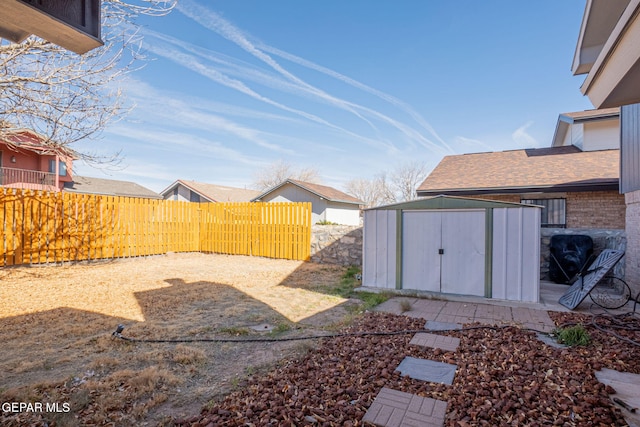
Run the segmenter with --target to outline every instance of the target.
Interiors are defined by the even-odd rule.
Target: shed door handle
[[[439,254],[442,255],[444,254],[444,249],[440,248],[438,251]]]

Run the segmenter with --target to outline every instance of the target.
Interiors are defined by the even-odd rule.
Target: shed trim
[[[487,208],[485,211],[485,298],[492,298],[493,294],[492,284],[493,268],[493,208]]]
[[[534,206],[540,208],[540,206],[512,202],[508,202],[480,199],[475,199],[445,195],[438,195],[412,201],[386,205],[370,208],[365,210],[406,210],[425,209],[429,210],[434,209],[470,209],[503,208],[529,206]]]
[[[402,249],[403,221],[403,210],[397,210],[396,213],[396,279],[395,288],[399,290],[403,288],[402,283],[402,271],[403,253]]]

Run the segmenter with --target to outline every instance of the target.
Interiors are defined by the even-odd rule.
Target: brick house
[[[620,192],[624,195],[626,204],[626,239],[625,276],[633,291],[634,296],[640,289],[640,37],[640,0],[623,0],[614,2],[606,0],[587,0],[578,34],[572,69],[573,75],[586,75],[580,89],[583,95],[587,96],[596,109],[620,107]]]
[[[559,115],[551,147],[457,155],[445,157],[419,187],[417,191],[419,198],[441,194],[474,197],[501,201],[530,203],[544,206],[541,217],[542,226],[548,228],[599,229],[625,229],[625,198],[619,194],[619,151],[620,113],[618,108],[607,109],[565,113]]]

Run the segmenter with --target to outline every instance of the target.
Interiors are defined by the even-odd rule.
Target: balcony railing
[[[56,177],[54,173],[21,169],[0,167],[0,186],[18,188],[38,190],[56,190]]]

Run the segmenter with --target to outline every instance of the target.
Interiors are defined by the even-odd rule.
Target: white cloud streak
[[[242,31],[216,13],[189,0],[182,0],[178,6],[178,10],[204,27],[216,33],[235,44],[267,65],[296,86],[299,91],[305,92],[337,107],[349,111],[365,122],[378,133],[377,127],[361,113],[366,114],[390,125],[402,132],[412,141],[417,141],[422,145],[433,150],[446,153],[453,151],[437,134],[433,128],[418,114],[407,105],[393,97],[376,90],[338,73],[277,49],[261,44],[253,44]],[[392,104],[407,113],[423,127],[436,137],[437,142],[433,142],[407,124],[397,121],[382,113],[330,95],[324,91],[309,84],[288,71],[270,56],[267,51],[288,60],[323,73],[378,97]],[[255,73],[245,73],[245,77],[251,74],[255,77]]]
[[[527,133],[527,129],[534,123],[531,120],[515,130],[511,135],[514,142],[515,142],[521,147],[525,148],[529,148],[538,146],[538,143],[534,137]]]
[[[380,145],[381,141],[373,140],[348,130],[332,123],[314,114],[282,104],[253,90],[240,80],[234,79],[211,67],[201,62],[196,56],[190,55],[167,44],[154,43],[146,45],[147,49],[152,52],[187,68],[217,83],[240,92],[257,100],[272,106],[307,119],[318,124],[325,126],[371,145]],[[387,143],[383,144],[388,148],[393,148]]]

